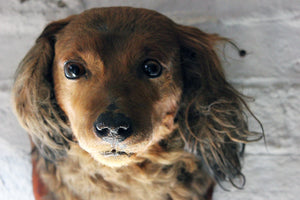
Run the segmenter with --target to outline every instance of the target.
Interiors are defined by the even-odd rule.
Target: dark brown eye
[[[72,62],[66,62],[64,66],[64,71],[66,78],[71,79],[77,79],[81,77],[81,76],[85,74],[85,70],[83,66],[81,64]]]
[[[156,78],[160,76],[162,72],[162,67],[157,61],[153,60],[148,60],[144,62],[142,66],[143,72],[150,78]]]

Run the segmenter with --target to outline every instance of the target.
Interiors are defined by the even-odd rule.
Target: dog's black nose
[[[97,136],[101,138],[105,141],[110,143],[113,144],[116,142],[122,142],[132,134],[132,126],[130,118],[126,117],[124,114],[118,113],[109,112],[105,112],[99,116],[94,124],[94,130]]]

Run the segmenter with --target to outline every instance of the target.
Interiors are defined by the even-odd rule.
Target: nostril
[[[128,137],[130,135],[131,129],[130,131],[129,127],[125,127],[121,126],[123,127],[119,127],[118,132],[117,130],[118,135],[125,137]]]
[[[124,129],[125,129],[125,130],[129,128],[129,125],[125,125],[127,126],[121,126],[118,128]]]
[[[95,122],[94,125],[94,131],[98,137],[105,137],[109,136],[110,132],[110,128],[101,122]]]
[[[122,131],[123,129],[125,131],[129,129],[129,125],[127,126],[122,126],[118,127],[118,131],[119,129],[118,133],[120,130]]]
[[[100,128],[100,127],[96,125],[96,131],[95,131],[98,137],[104,137],[109,136],[110,130],[110,129],[106,127],[104,128]]]

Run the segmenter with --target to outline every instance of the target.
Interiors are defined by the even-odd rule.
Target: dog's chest
[[[53,178],[65,187],[59,187],[58,191],[52,191],[55,193],[63,193],[63,198],[59,198],[65,200],[69,199],[84,200],[135,200],[158,200],[197,199],[202,200],[206,194],[208,189],[214,184],[213,180],[203,170],[201,166],[190,154],[182,153],[173,163],[168,165],[147,161],[141,163],[119,168],[112,168],[101,165],[94,160],[90,155],[78,147],[71,150],[66,160],[56,166],[56,172]]]
[[[140,200],[144,199],[163,200],[169,199],[169,194],[177,183],[177,173],[168,169],[163,169],[163,167],[156,165],[144,167],[137,166],[124,167],[117,169],[107,167],[97,164],[92,158],[84,157],[71,159],[57,166],[57,170],[64,185],[68,188],[69,192],[81,199],[87,200],[102,199],[108,200],[112,199],[133,200],[137,199]]]

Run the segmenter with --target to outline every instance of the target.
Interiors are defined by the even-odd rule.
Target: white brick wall
[[[209,0],[159,0],[155,1],[139,0],[64,0],[66,7],[58,7],[60,0],[28,0],[21,3],[21,0],[0,0],[0,120],[0,197],[6,200],[32,199],[30,180],[29,144],[25,133],[18,125],[10,107],[10,87],[13,75],[19,62],[34,42],[35,38],[39,35],[45,25],[49,22],[92,7],[113,6],[128,6],[143,7],[156,10],[163,13],[179,23],[196,26],[208,32],[214,32],[232,39],[242,48],[246,49],[249,54],[244,58],[240,58],[228,47],[228,60],[230,64],[224,64],[228,78],[240,91],[255,98],[255,102],[250,102],[251,107],[263,124],[266,132],[267,149],[262,142],[248,145],[244,171],[247,178],[247,184],[244,190],[236,190],[229,193],[218,189],[215,195],[216,200],[230,199],[257,200],[293,200],[298,199],[300,180],[300,136],[299,132],[300,126],[300,0]],[[254,123],[251,127],[255,129]]]

